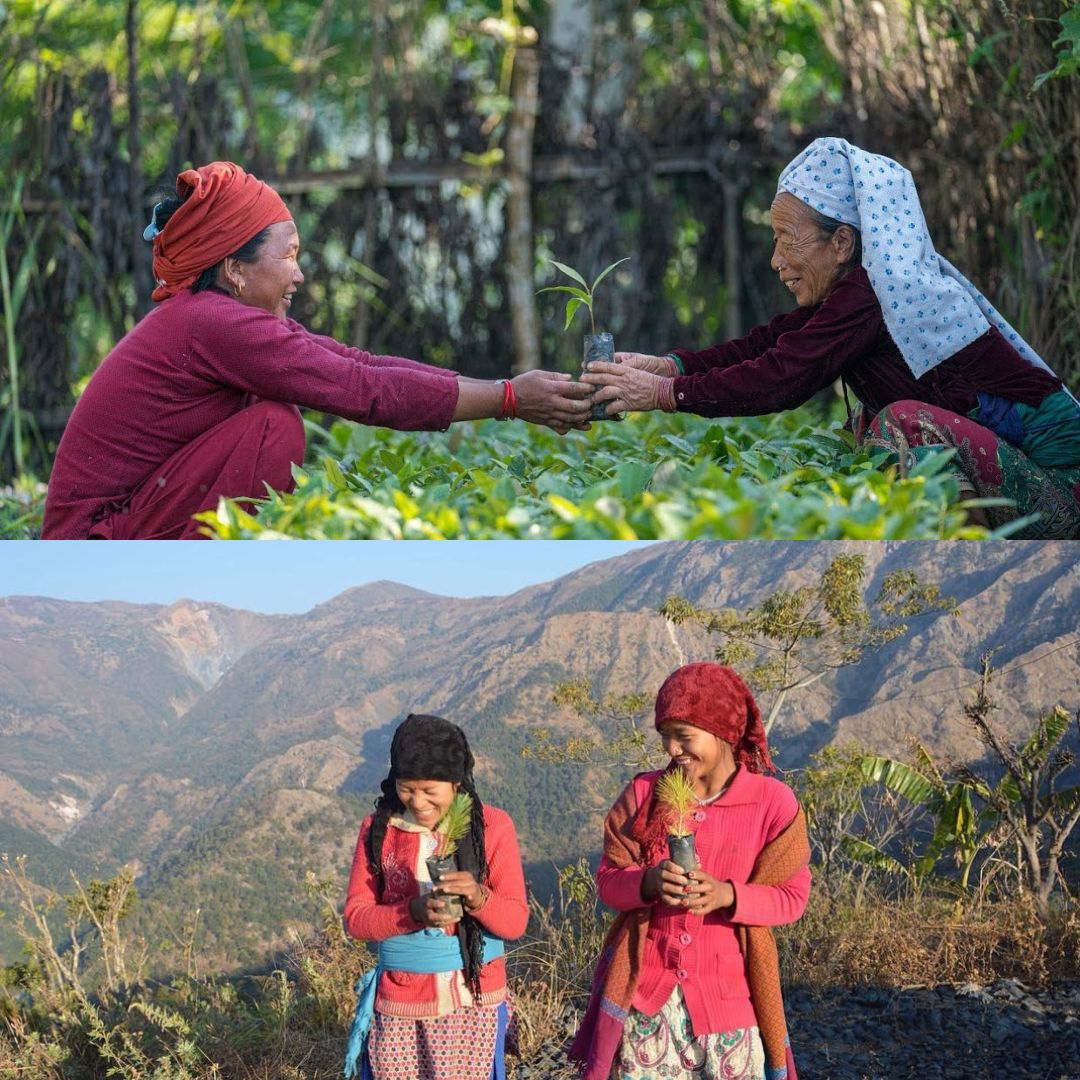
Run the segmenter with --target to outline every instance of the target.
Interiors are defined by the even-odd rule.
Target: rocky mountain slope
[[[595,848],[600,789],[618,778],[590,775],[588,791],[579,772],[523,759],[520,751],[540,726],[563,733],[603,735],[551,701],[552,687],[563,679],[589,678],[596,692],[652,691],[681,660],[708,658],[715,643],[697,629],[670,627],[655,611],[672,594],[715,609],[756,604],[774,590],[808,584],[840,550],[864,555],[872,592],[889,571],[908,567],[961,601],[959,617],[940,614],[918,620],[910,636],[792,696],[772,734],[783,766],[795,769],[823,745],[848,737],[881,752],[902,753],[913,736],[939,754],[972,760],[981,753],[960,712],[983,650],[996,647],[1003,721],[1014,726],[1057,701],[1076,708],[1080,655],[1076,643],[1080,593],[1080,550],[1069,544],[953,544],[673,543],[646,547],[505,597],[450,599],[387,582],[352,589],[302,615],[269,617],[186,600],[172,605],[78,604],[28,597],[0,598],[0,850],[27,852],[37,880],[61,882],[69,864],[81,874],[110,872],[125,861],[138,867],[148,931],[162,912],[200,906],[223,961],[248,964],[279,940],[283,925],[309,911],[300,883],[306,870],[341,876],[350,858],[357,823],[385,769],[390,732],[408,711],[440,712],[466,727],[475,746],[482,790],[515,815],[527,859],[540,864]]]

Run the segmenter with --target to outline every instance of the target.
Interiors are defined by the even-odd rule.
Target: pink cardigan
[[[681,986],[695,1035],[732,1031],[757,1024],[749,994],[745,964],[734,930],[735,924],[772,926],[793,922],[803,914],[809,895],[810,871],[806,867],[779,887],[747,884],[760,850],[788,826],[799,808],[794,794],[783,782],[739,769],[726,792],[718,800],[697,810],[692,824],[700,864],[711,876],[732,882],[737,900],[730,913],[714,912],[702,917],[663,903],[653,904],[642,969],[632,1005],[647,1016],[657,1014],[677,984]],[[604,857],[597,874],[599,896],[608,905],[620,911],[646,906],[640,897],[644,867],[616,868]],[[660,771],[646,778],[652,786]]]

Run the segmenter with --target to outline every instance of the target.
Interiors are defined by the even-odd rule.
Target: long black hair
[[[485,845],[484,806],[475,788],[473,774],[474,760],[464,732],[456,725],[439,717],[411,713],[396,731],[392,742],[390,771],[382,782],[366,844],[368,864],[382,891],[384,880],[382,853],[390,817],[405,813],[405,806],[397,796],[396,783],[399,779],[426,780],[445,780],[455,783],[473,799],[469,832],[458,845],[457,860],[459,869],[470,871],[478,883],[486,884],[489,874]],[[466,911],[457,924],[457,935],[462,954],[466,981],[475,999],[480,997],[479,975],[483,962],[484,935],[479,922]]]

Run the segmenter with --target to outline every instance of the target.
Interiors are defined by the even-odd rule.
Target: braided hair
[[[380,893],[383,885],[382,853],[390,817],[406,810],[396,791],[397,780],[445,780],[456,784],[471,796],[473,803],[469,832],[458,845],[457,860],[460,869],[470,871],[478,883],[485,883],[489,875],[485,843],[483,804],[476,791],[473,776],[474,760],[465,735],[459,727],[439,717],[411,713],[395,732],[392,742],[390,771],[381,784],[381,795],[376,799],[374,816],[367,836],[366,853],[369,867],[379,883]],[[475,999],[480,995],[479,975],[483,962],[484,935],[480,923],[466,911],[457,924],[457,935],[463,959],[465,979]]]

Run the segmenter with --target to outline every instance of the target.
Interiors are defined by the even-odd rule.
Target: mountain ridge
[[[296,615],[263,615],[190,600],[158,606],[0,598],[0,816],[10,823],[8,845],[33,836],[38,859],[107,874],[126,861],[138,868],[148,911],[203,881],[272,879],[279,891],[299,873],[307,847],[292,815],[284,825],[289,870],[270,865],[252,807],[273,804],[273,792],[299,792],[290,804],[321,808],[338,832],[310,847],[320,875],[344,873],[361,813],[385,771],[390,733],[406,712],[423,711],[446,714],[470,732],[486,797],[513,812],[528,861],[571,857],[596,845],[597,813],[611,778],[521,759],[521,750],[542,727],[560,736],[606,737],[600,727],[552,704],[552,687],[565,680],[587,678],[597,693],[655,692],[664,675],[684,659],[707,659],[716,643],[695,626],[669,627],[656,610],[673,593],[712,609],[758,603],[772,590],[810,584],[838,552],[864,554],[869,593],[894,569],[911,569],[961,600],[959,618],[939,613],[920,620],[910,636],[810,687],[783,709],[773,734],[780,764],[792,769],[822,746],[853,737],[877,752],[902,755],[913,738],[944,757],[972,760],[982,749],[961,720],[961,706],[983,650],[1000,645],[1002,722],[1015,729],[1035,709],[1069,697],[1080,683],[1075,614],[1080,608],[1080,555],[1074,546],[1041,544],[676,543],[651,545],[501,597],[450,598],[385,581],[360,586]],[[245,957],[264,938],[225,922],[219,929],[224,962],[231,932],[240,933]],[[302,917],[295,896],[282,906],[282,918]],[[577,804],[567,801],[568,784],[587,784]],[[219,849],[221,865],[208,879],[205,865]]]

